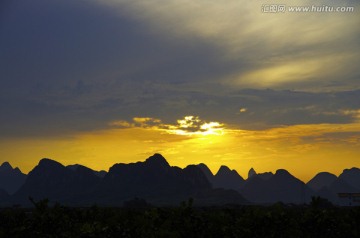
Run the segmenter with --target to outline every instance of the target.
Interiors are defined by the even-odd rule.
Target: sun
[[[187,136],[198,136],[219,135],[223,135],[225,132],[224,124],[217,122],[207,122],[203,121],[197,116],[193,116],[189,115],[191,116],[186,116],[182,119],[177,120],[177,124],[175,125],[170,125],[165,129],[168,133],[173,134]]]

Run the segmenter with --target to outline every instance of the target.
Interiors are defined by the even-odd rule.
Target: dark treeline
[[[188,237],[262,237],[360,237],[360,207],[352,208],[344,208],[329,206],[314,198],[310,206],[286,206],[280,203],[269,206],[232,206],[199,208],[192,206],[192,200],[183,203],[177,207],[171,207],[113,208],[99,207],[95,206],[87,208],[71,208],[56,204],[50,207],[47,200],[33,202],[36,207],[32,209],[14,208],[7,208],[0,210],[0,237]]]

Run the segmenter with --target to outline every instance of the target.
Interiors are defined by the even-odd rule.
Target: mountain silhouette
[[[100,170],[102,171],[93,171],[94,174],[101,178],[102,178],[108,173],[104,170]],[[76,171],[77,168],[83,165],[75,164],[74,165],[70,165],[66,166],[68,168],[74,171]]]
[[[13,170],[13,168],[10,164],[9,162],[4,162],[0,167],[0,172],[6,171]]]
[[[13,168],[8,162],[4,162],[0,167],[0,189],[2,189],[8,193],[8,194],[12,194],[18,190],[24,183],[26,178],[26,175],[21,172],[19,168]]]
[[[325,198],[334,203],[337,204],[339,203],[339,199],[337,195],[339,193],[356,193],[360,192],[360,188],[356,187],[359,183],[360,177],[360,170],[358,168],[354,168],[350,169],[345,169],[342,174],[338,177],[330,173],[326,172],[322,172],[318,174],[306,184],[316,192],[318,196]]]
[[[322,187],[322,188],[316,191],[316,196],[327,199],[329,201],[334,204],[339,204],[340,201],[338,196],[336,192],[332,191],[333,190],[329,187]],[[349,192],[351,192],[350,190]]]
[[[0,167],[1,184],[0,191],[0,205],[7,206],[14,204],[30,205],[29,197],[39,200],[47,198],[52,202],[59,202],[66,205],[79,206],[89,206],[95,204],[106,206],[119,206],[139,203],[149,205],[176,205],[193,197],[195,205],[249,204],[249,202],[257,204],[269,204],[277,202],[300,204],[307,203],[311,200],[311,196],[319,196],[326,198],[334,203],[339,204],[338,193],[346,193],[359,192],[359,180],[360,172],[358,168],[345,169],[339,177],[326,172],[319,173],[306,184],[296,178],[284,169],[277,170],[275,174],[270,172],[264,173],[258,173],[252,168],[249,172],[249,177],[245,181],[236,171],[222,165],[214,176],[206,164],[189,165],[183,169],[175,166],[171,166],[161,154],[155,154],[144,161],[126,164],[122,163],[114,164],[108,171],[96,171],[79,164],[65,166],[58,162],[50,159],[43,159],[32,169],[28,175],[23,174],[18,168],[13,169],[9,163],[5,162]],[[9,193],[6,189],[12,188],[14,193]],[[23,178],[20,182],[18,178]]]
[[[355,188],[360,192],[360,169],[358,168],[353,168],[349,169],[345,169],[341,175],[340,173],[339,179],[341,179],[346,182],[351,186]]]
[[[231,170],[226,166],[222,165],[218,171],[215,175],[213,181],[214,188],[221,188],[239,190],[242,186],[244,183],[244,179],[238,174],[236,170]]]
[[[84,166],[76,164],[76,165],[65,166],[60,163],[50,159],[42,159],[36,167],[29,173],[25,182],[21,187],[11,198],[12,202],[18,204],[29,205],[28,197],[31,197],[36,200],[47,198],[52,202],[59,202],[63,204],[75,206],[88,206],[93,204],[97,204],[107,206],[120,206],[129,201],[133,201],[144,200],[156,205],[178,205],[181,201],[185,201],[191,197],[195,199],[195,203],[199,205],[214,205],[222,203],[233,203],[242,204],[247,202],[238,192],[221,189],[217,190],[213,190],[210,183],[200,168],[195,165],[189,165],[184,169],[170,166],[164,157],[159,154],[155,154],[142,162],[133,163],[127,164],[121,163],[113,165],[104,177],[98,176],[96,172]]]
[[[248,173],[248,179],[256,175],[257,175],[256,171],[252,168],[251,168]]]
[[[206,164],[202,163],[201,163],[197,165],[201,170],[204,174],[212,186],[213,186],[214,180],[214,176],[209,168],[208,168]]]
[[[329,187],[324,187],[318,191],[317,192],[318,196],[320,196],[327,199],[335,204],[339,204],[340,200],[339,201],[338,193],[358,193],[359,191],[359,189],[355,188],[347,183],[347,182],[340,178],[337,178],[336,180],[331,183]]]
[[[104,178],[100,186],[100,193],[103,197],[102,202],[106,204],[113,204],[119,201],[125,201],[137,197],[143,198],[152,203],[157,204],[177,204],[191,196],[195,196],[197,191],[211,189],[211,185],[202,171],[196,165],[190,165],[183,169],[176,167],[171,167],[162,155],[158,154],[154,154],[144,162],[140,162],[127,164],[116,164],[110,168],[109,172]]]
[[[248,180],[249,180],[255,177],[262,178],[260,179],[266,180],[270,179],[274,174],[271,172],[258,173],[252,168],[251,168],[248,173]]]
[[[78,166],[75,170],[68,168],[56,161],[49,159],[42,159],[36,167],[29,173],[23,186],[14,194],[13,198],[16,202],[24,204],[28,203],[28,197],[32,197],[35,199],[42,199],[47,198],[52,201],[57,202],[61,202],[67,204],[75,204],[82,201],[83,196],[91,191],[97,184],[100,180],[100,178],[94,174],[94,171],[84,166]]]
[[[0,201],[7,201],[10,199],[10,195],[6,192],[8,191],[3,190],[5,189],[0,189]]]
[[[359,189],[356,188],[347,183],[346,181],[340,178],[338,178],[332,183],[331,184],[329,188],[332,192],[337,194],[338,193],[347,193],[351,192],[352,193],[359,192]]]
[[[293,176],[287,171],[283,169],[278,169],[274,175],[267,179],[261,178],[261,176],[253,176],[246,182],[244,186],[239,192],[244,195],[244,197],[250,201],[257,203],[270,203],[279,202],[299,204],[309,202],[314,192],[307,187],[303,182]]]
[[[264,180],[269,180],[274,174],[271,172],[263,172],[265,173],[260,173],[256,174],[256,176]]]
[[[323,172],[319,173],[307,183],[308,186],[315,191],[317,191],[325,187],[325,188],[329,188],[334,181],[337,180],[337,177],[333,174],[326,172]]]
[[[227,167],[227,166],[223,165],[219,168],[218,172],[214,175],[212,173],[209,168],[204,164],[202,163],[197,165],[205,175],[208,180],[211,184],[213,188],[228,189],[232,189],[238,191],[243,185],[245,180],[238,174],[236,170],[232,170]]]

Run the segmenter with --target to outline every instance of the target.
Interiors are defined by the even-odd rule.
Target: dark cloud
[[[211,79],[228,71],[227,67],[222,63],[218,56],[220,52],[214,46],[206,44],[195,39],[187,41],[175,40],[170,41],[164,37],[155,36],[139,22],[130,21],[106,8],[84,2],[62,1],[36,1],[19,1],[8,6],[8,12],[2,23],[0,43],[2,55],[0,59],[0,70],[2,77],[1,94],[13,97],[37,97],[36,92],[64,96],[78,82],[96,87],[99,93],[114,93],[110,91],[134,81],[140,82],[153,81],[164,82],[176,84]]]
[[[356,122],[358,116],[355,112],[360,108],[359,101],[355,99],[360,95],[360,90],[355,91],[332,93],[312,93],[289,91],[261,90],[245,90],[225,95],[214,95],[208,94],[158,90],[149,95],[145,94],[133,101],[126,101],[111,96],[91,106],[81,105],[49,105],[44,102],[14,101],[3,101],[0,106],[2,112],[1,123],[2,135],[33,135],[68,134],[77,131],[93,130],[106,128],[109,122],[119,120],[126,120],[130,121],[135,117],[142,117],[159,118],[164,124],[172,124],[187,115],[199,116],[205,121],[217,121],[235,127],[243,129],[262,129],[287,125],[326,123],[351,123]],[[245,112],[240,112],[240,108],[248,108]]]
[[[225,57],[226,53],[217,45],[195,36],[174,37],[169,33],[156,34],[156,30],[150,29],[148,24],[128,18],[109,8],[83,1],[55,1],[37,0],[29,1],[3,1],[0,22],[0,114],[0,129],[3,136],[21,136],[70,134],[75,131],[83,131],[94,130],[106,127],[111,120],[130,120],[135,117],[148,117],[161,119],[165,123],[172,124],[187,115],[199,116],[206,121],[217,121],[242,128],[259,129],[282,125],[321,123],[352,123],[355,119],[355,115],[343,113],[344,110],[355,110],[359,108],[360,91],[306,93],[293,91],[271,90],[239,90],[223,83],[222,79],[236,73],[249,71],[258,65],[246,60],[254,51],[244,48],[242,56],[231,60]],[[272,57],[282,58],[284,53]],[[248,108],[240,114],[240,108]]]

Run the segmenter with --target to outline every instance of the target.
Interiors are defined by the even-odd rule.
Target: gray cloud
[[[227,71],[227,75],[217,79],[226,83],[231,87],[252,87],[261,88],[268,87],[280,89],[314,90],[321,91],[347,90],[359,87],[358,81],[359,71],[355,63],[359,57],[359,45],[360,33],[357,29],[360,19],[356,14],[359,3],[355,1],[341,1],[341,5],[354,6],[356,12],[339,14],[331,13],[307,13],[265,14],[260,11],[263,1],[246,1],[230,0],[225,2],[201,0],[197,1],[182,1],[170,0],[165,2],[157,0],[121,1],[107,0],[98,2],[104,5],[109,5],[121,13],[125,12],[129,18],[144,22],[158,34],[169,33],[185,40],[191,37],[198,37],[204,42],[210,42],[222,50],[222,57],[237,66],[238,70]],[[310,0],[297,0],[286,3],[287,6],[337,5],[338,3],[320,0],[315,3]],[[281,0],[272,3],[284,4]]]
[[[172,30],[166,31],[151,28],[156,26],[143,21],[141,17],[129,17],[126,6],[116,10],[100,5],[87,2],[34,0],[30,1],[22,0],[5,4],[6,12],[0,19],[0,110],[1,114],[0,125],[2,136],[47,135],[70,134],[75,131],[83,131],[94,130],[106,127],[110,121],[120,119],[129,121],[134,117],[148,117],[159,118],[165,123],[172,124],[186,115],[196,115],[207,121],[218,121],[241,128],[258,129],[284,125],[320,123],[350,123],[357,119],[355,115],[343,113],[344,110],[356,110],[360,108],[360,90],[331,92],[302,92],[281,90],[245,89],[228,82],[235,75],[246,73],[273,62],[284,62],[290,59],[297,60],[326,55],[326,49],[338,47],[338,41],[329,41],[323,45],[317,42],[271,52],[266,48],[255,49],[263,43],[263,37],[255,44],[246,44],[236,51],[237,57],[229,57],[225,40],[223,46],[217,39],[228,39],[227,36],[214,39],[195,34],[180,34],[183,29],[179,28],[179,35],[175,34],[178,24],[174,24]],[[345,74],[344,83],[332,78],[321,83],[317,80],[302,82],[285,82],[281,85],[286,88],[309,86],[320,88],[325,85],[334,88],[341,89],[356,85],[359,74],[354,68],[355,63],[349,66],[349,75]],[[356,35],[348,38],[352,46]],[[240,108],[247,108],[246,112],[239,113]],[[265,54],[265,59],[260,61],[261,53]],[[342,45],[339,50],[349,50]],[[356,53],[353,59],[359,59]],[[244,43],[249,43],[248,37]]]

